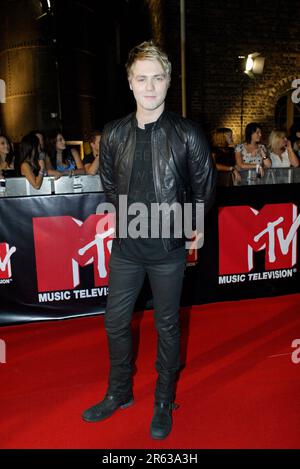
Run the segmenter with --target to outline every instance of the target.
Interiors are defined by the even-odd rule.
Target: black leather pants
[[[132,339],[130,326],[133,308],[144,281],[145,275],[148,274],[153,295],[155,324],[158,335],[156,369],[158,373],[155,394],[155,401],[174,402],[174,388],[178,370],[180,366],[180,338],[179,307],[186,256],[183,248],[161,260],[153,262],[125,257],[119,246],[114,242],[110,262],[109,292],[105,320],[105,326],[108,338],[110,361],[109,392],[123,397],[131,394],[132,384]]]

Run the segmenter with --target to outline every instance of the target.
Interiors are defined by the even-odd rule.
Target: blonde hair
[[[286,132],[283,131],[279,129],[276,129],[272,130],[269,136],[269,148],[272,152],[276,152],[277,150],[277,146],[278,142],[282,137],[286,137]]]
[[[214,130],[211,135],[211,142],[213,147],[224,147],[228,146],[228,143],[226,139],[226,134],[231,133],[232,135],[232,130],[229,128],[221,128]]]
[[[126,68],[128,77],[130,76],[132,65],[138,60],[158,60],[167,76],[171,76],[171,64],[169,60],[167,55],[160,46],[156,45],[152,40],[150,41],[146,41],[136,46],[130,50],[127,62],[125,66]]]

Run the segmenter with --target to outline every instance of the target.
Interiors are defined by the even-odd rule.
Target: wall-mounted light
[[[255,75],[263,74],[264,65],[265,61],[265,57],[263,57],[257,52],[253,53],[247,55],[249,56],[238,56],[238,62],[236,71],[240,73],[242,72],[241,79],[241,101],[240,105],[241,109],[240,114],[240,139],[242,140],[243,131],[244,107],[244,92],[245,84],[247,80],[244,74],[245,74],[250,78],[255,78]]]
[[[245,73],[248,73],[246,72],[252,71],[254,63],[254,61],[252,57],[250,56],[252,55],[248,55],[245,66]]]
[[[250,78],[253,78],[255,74],[262,74],[264,69],[265,57],[263,57],[257,52],[253,53],[247,55],[249,56],[239,56],[238,58],[240,62],[240,66],[243,72],[243,73],[247,74]]]

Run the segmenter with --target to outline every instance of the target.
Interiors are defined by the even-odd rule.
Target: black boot
[[[163,439],[167,437],[171,431],[172,427],[172,410],[178,409],[178,405],[173,403],[155,402],[154,413],[151,424],[150,431],[151,437],[154,439]]]
[[[102,401],[95,405],[89,408],[83,412],[82,417],[86,422],[97,422],[105,419],[109,417],[119,408],[124,409],[128,407],[133,404],[134,400],[132,394],[129,395],[123,398],[117,396],[109,393],[107,393],[105,397]]]

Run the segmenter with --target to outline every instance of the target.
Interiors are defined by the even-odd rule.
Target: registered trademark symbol
[[[293,270],[293,273],[297,272],[297,269],[295,267]]]

